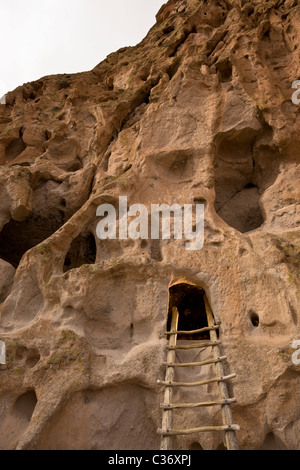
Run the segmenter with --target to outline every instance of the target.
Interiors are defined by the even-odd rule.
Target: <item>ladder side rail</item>
[[[235,432],[234,430],[228,430],[224,432],[228,451],[229,450],[239,450],[238,444]],[[223,422],[225,426],[233,426],[233,420],[231,406],[227,404],[222,406],[222,416]],[[226,382],[218,382],[219,394],[220,400],[228,400],[229,398],[228,390]],[[207,299],[206,295],[204,295],[204,300],[208,323],[209,326],[214,326],[214,321],[213,314]],[[223,363],[219,361],[215,363],[214,367],[217,375],[224,376],[224,370]],[[221,355],[219,344],[212,345],[213,356],[216,360]],[[209,332],[211,341],[213,342],[217,341],[217,335],[215,330],[212,330]]]
[[[162,419],[162,429],[171,429],[173,426],[173,409],[164,409]],[[161,450],[173,450],[173,439],[171,435],[162,435],[161,440]],[[171,331],[177,331],[178,325],[179,313],[177,307],[172,307]],[[173,387],[166,387],[164,393],[164,404],[171,404],[173,400]],[[167,366],[166,370],[165,381],[169,383],[174,381],[175,370],[173,366]],[[174,363],[176,359],[176,351],[172,349],[168,349],[167,354],[167,363]],[[176,346],[177,340],[177,334],[175,334],[170,336],[169,341],[169,347],[172,347]]]

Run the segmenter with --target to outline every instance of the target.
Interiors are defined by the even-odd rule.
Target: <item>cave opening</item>
[[[204,450],[200,443],[196,441],[194,442],[190,445],[190,449],[191,451]]]
[[[219,208],[217,210],[218,215],[229,225],[242,233],[246,233],[258,228],[263,224],[264,218],[260,206],[260,200],[261,196],[258,187],[252,183],[248,183],[244,187],[228,200]]]
[[[231,81],[232,79],[232,65],[229,59],[227,58],[224,60],[220,61],[216,64],[216,68],[218,71],[219,77],[219,81],[222,83],[226,83]]]
[[[88,264],[94,264],[96,260],[96,246],[95,239],[92,233],[88,232],[84,232],[74,239],[71,244],[70,248],[65,258],[63,271],[66,272],[72,269],[77,268],[83,265]]]
[[[288,450],[286,446],[282,440],[273,432],[269,432],[266,436],[262,446],[260,450]]]
[[[259,321],[260,323],[259,317],[256,312],[251,311],[249,316],[250,318],[250,320],[253,326],[256,328],[259,326]]]
[[[191,284],[186,283],[174,284],[169,289],[169,303],[167,327],[169,332],[171,327],[172,309],[173,307],[177,307],[179,312],[178,331],[189,331],[202,329],[207,327],[208,325],[204,299],[205,292],[203,289]],[[185,334],[178,334],[177,339],[180,340],[204,340],[209,339],[209,331],[189,335]]]
[[[32,416],[36,406],[37,402],[37,397],[35,391],[31,389],[19,396],[15,402],[13,408],[14,410],[17,414],[25,419],[29,422]]]
[[[5,155],[6,161],[11,161],[13,160],[26,149],[26,145],[23,139],[23,132],[21,128],[19,132],[19,137],[10,142],[7,146],[5,150]]]
[[[264,222],[264,215],[261,205],[261,198],[265,189],[264,184],[264,180],[268,179],[266,173],[262,168],[264,165],[264,153],[261,149],[259,152],[253,150],[256,136],[254,132],[245,130],[237,135],[228,133],[221,136],[216,143],[216,153],[214,161],[215,187],[216,198],[215,201],[215,209],[220,218],[230,226],[242,233],[246,233],[258,229]]]
[[[34,214],[23,221],[15,221],[13,219],[4,226],[0,234],[0,258],[9,263],[14,267],[17,268],[23,255],[30,249],[39,244],[48,238],[62,226],[64,222],[64,214],[59,212],[55,214],[49,214],[46,218],[38,214]]]

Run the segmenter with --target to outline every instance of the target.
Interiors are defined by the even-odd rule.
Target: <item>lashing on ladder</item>
[[[169,337],[169,343],[167,347],[167,360],[164,364],[166,367],[165,381],[158,380],[158,384],[165,386],[164,395],[164,402],[159,406],[163,409],[162,416],[162,428],[157,431],[161,436],[161,450],[173,450],[173,436],[204,432],[217,431],[225,432],[225,437],[226,445],[228,450],[238,450],[238,444],[236,436],[236,432],[240,429],[238,425],[233,424],[233,420],[231,408],[231,403],[235,402],[236,398],[229,398],[228,390],[226,381],[236,377],[236,374],[224,375],[223,361],[227,358],[221,355],[220,346],[220,341],[218,340],[217,333],[219,326],[215,324],[212,311],[205,295],[204,300],[208,326],[197,330],[185,331],[178,331],[179,312],[177,307],[172,307],[171,330],[164,334]],[[185,429],[173,429],[173,409],[191,409],[201,407],[209,407],[211,406],[220,406],[221,410],[223,425],[219,426],[203,426],[195,428]],[[173,391],[175,387],[195,387],[212,383],[218,383],[219,400],[207,401],[195,403],[173,403]],[[196,382],[174,382],[175,372],[175,368],[188,367],[203,366],[213,364],[215,369],[216,377]],[[198,362],[176,363],[176,350],[183,349],[205,348],[212,347],[212,358],[204,361]],[[205,333],[209,331],[210,341],[197,341],[197,343],[181,345],[177,344],[177,335],[189,335]]]

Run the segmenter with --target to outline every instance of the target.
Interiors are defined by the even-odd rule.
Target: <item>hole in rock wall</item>
[[[66,256],[64,264],[64,273],[72,269],[77,268],[85,264],[94,264],[96,259],[96,245],[94,236],[90,232],[86,232],[81,234],[76,238],[72,242],[69,250]]]
[[[169,25],[169,26],[163,29],[163,34],[167,35],[174,31],[175,27],[174,25]]]
[[[7,161],[10,161],[14,159],[26,149],[26,145],[24,141],[23,140],[22,136],[23,134],[21,129],[19,133],[19,138],[18,138],[14,140],[6,147],[5,152],[5,157]]]
[[[259,316],[254,312],[250,312],[250,320],[253,326],[257,328],[259,325]]]
[[[21,417],[26,419],[26,421],[30,421],[37,403],[37,399],[36,394],[34,390],[29,390],[26,392],[18,397],[14,404],[14,411]]]
[[[193,451],[200,450],[204,450],[200,443],[199,442],[195,442],[190,445],[190,450]]]
[[[172,307],[177,306],[179,313],[178,330],[184,331],[197,330],[208,326],[204,300],[204,290],[193,285],[182,283],[170,287],[169,292],[170,299],[169,300],[168,322],[167,327],[170,332],[171,324]],[[204,333],[189,335],[178,335],[177,340],[198,340],[209,339],[209,332],[204,332]]]
[[[18,393],[18,387],[15,386],[16,392],[20,396],[12,396],[12,390],[0,394],[0,450],[15,450],[20,440],[23,436],[27,429],[37,404],[37,397],[34,389],[20,390]]]
[[[227,57],[225,60],[221,61],[216,64],[216,69],[218,70],[219,80],[222,83],[230,82],[232,78],[232,65],[229,59]]]
[[[74,172],[81,170],[83,167],[83,165],[81,161],[77,158],[75,162],[73,162],[69,165],[68,166],[67,171]]]
[[[256,152],[257,165],[253,157],[253,148],[255,136],[254,131],[246,130],[237,134],[229,135],[222,135],[216,145],[216,156],[214,161],[215,181],[215,191],[216,195],[215,204],[215,209],[219,216],[229,225],[242,233],[245,233],[257,229],[263,224],[264,219],[260,204],[261,193],[266,189],[264,186],[266,180],[271,183],[272,178],[264,174],[263,156],[266,151]]]
[[[242,190],[238,192],[217,211],[218,214],[226,223],[242,233],[246,233],[260,227],[264,221],[260,206],[260,195],[258,187],[248,183]]]
[[[33,215],[24,221],[20,222],[12,220],[4,226],[0,234],[0,258],[8,262],[16,268],[18,265],[23,255],[30,249],[39,244],[50,236],[63,225],[64,219],[63,213],[58,213],[54,215],[48,214],[47,218],[39,215]]]
[[[265,440],[262,446],[261,450],[288,450],[284,443],[281,440],[281,439],[272,432],[271,432],[266,435]]]

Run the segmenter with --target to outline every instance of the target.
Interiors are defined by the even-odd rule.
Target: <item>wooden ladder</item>
[[[213,315],[206,296],[204,298],[208,327],[197,330],[189,331],[178,331],[178,323],[179,313],[177,307],[172,307],[171,331],[165,333],[169,338],[169,343],[167,347],[167,360],[164,364],[166,367],[165,381],[158,380],[158,384],[165,386],[164,395],[164,403],[159,406],[163,409],[162,418],[162,429],[158,429],[158,434],[161,435],[161,450],[173,450],[173,436],[178,435],[184,435],[201,432],[218,431],[225,432],[225,438],[227,450],[238,450],[239,448],[235,432],[239,430],[239,426],[233,423],[231,404],[237,400],[229,397],[226,381],[235,377],[235,374],[225,376],[222,361],[226,359],[226,356],[221,356],[220,347],[216,331],[220,327],[214,323]],[[173,429],[173,409],[205,407],[210,406],[221,406],[223,426],[206,426],[189,429]],[[219,399],[216,401],[203,402],[195,403],[173,403],[173,391],[174,387],[191,387],[214,383],[218,383]],[[213,364],[217,377],[198,382],[174,382],[175,367],[191,367],[208,365]],[[212,346],[212,358],[202,362],[180,363],[176,363],[176,350],[208,347]],[[210,336],[210,341],[198,341],[193,344],[177,345],[177,335],[189,335],[202,333],[208,331]]]

